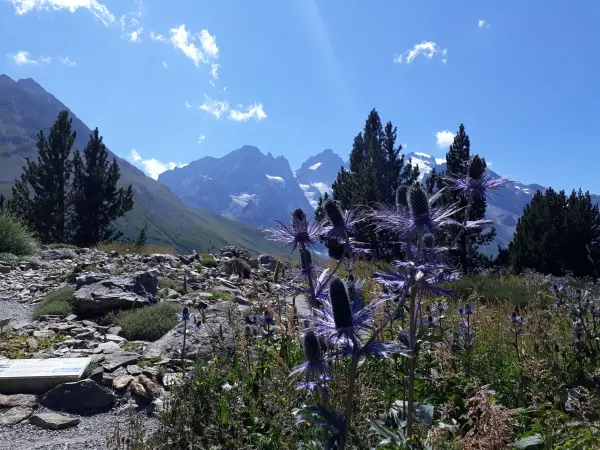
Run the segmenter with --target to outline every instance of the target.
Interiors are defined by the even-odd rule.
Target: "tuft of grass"
[[[55,315],[66,316],[72,313],[72,300],[75,289],[67,286],[58,289],[48,294],[37,304],[33,313],[33,318],[37,319],[42,316],[47,315]]]
[[[0,215],[0,253],[9,253],[18,256],[26,256],[34,254],[38,251],[38,245],[32,234],[23,222],[19,219],[9,214],[4,213]]]
[[[201,266],[207,267],[210,268],[217,267],[217,262],[215,258],[210,254],[201,254],[200,257],[200,262]]]
[[[121,335],[129,340],[156,341],[177,325],[177,319],[176,314],[181,311],[181,306],[175,304],[164,302],[146,307],[132,310],[122,311],[112,316],[111,321],[116,325],[122,327]]]
[[[211,301],[227,301],[232,299],[232,294],[228,292],[220,291],[214,291],[212,292],[211,293],[211,297],[207,297],[206,300]]]
[[[49,249],[72,249],[74,250],[78,248],[77,246],[72,244],[56,243],[51,243],[53,244],[48,244],[46,247]]]
[[[453,291],[454,298],[466,299],[475,293],[484,299],[486,303],[501,304],[507,302],[521,306],[525,306],[535,297],[537,289],[523,277],[510,275],[506,276],[468,275],[460,278],[449,286]]]
[[[108,253],[116,251],[120,254],[138,254],[142,255],[153,254],[174,254],[174,250],[173,247],[157,244],[149,244],[139,247],[132,243],[122,242],[108,242],[104,243],[101,243],[96,246],[97,250]]]
[[[185,294],[184,286],[181,284],[171,279],[167,278],[160,278],[158,281],[158,288],[161,289],[166,289],[173,290],[177,292],[182,295]]]

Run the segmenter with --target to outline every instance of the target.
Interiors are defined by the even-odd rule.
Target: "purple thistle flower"
[[[351,302],[345,283],[339,277],[333,277],[329,286],[329,299],[323,303],[322,307],[315,310],[315,316],[306,316],[305,319],[314,324],[310,329],[318,336],[322,337],[328,345],[339,345],[356,349],[360,343],[362,333],[371,330],[374,322],[374,313],[383,301],[375,301],[365,306],[361,304],[360,299]]]
[[[190,320],[190,316],[189,311],[187,307],[184,307],[182,311],[182,313],[177,313],[177,317],[179,321],[184,321],[186,322]]]
[[[459,312],[458,310],[459,315],[463,316],[464,315],[468,316],[474,314],[475,310],[475,305],[473,304],[467,304],[460,308],[459,307]]]
[[[506,184],[510,179],[502,177],[500,178],[493,178],[486,173],[479,178],[472,178],[468,175],[464,176],[455,176],[449,175],[442,177],[452,185],[451,189],[461,193],[467,197],[473,194],[483,197],[484,196],[489,198],[489,192]]]
[[[323,232],[324,235],[330,238],[335,238],[343,242],[345,242],[354,231],[356,224],[361,221],[355,210],[348,210],[342,211],[339,207],[338,203],[332,200],[327,200],[324,205],[325,211],[328,219],[329,225],[324,227]]]
[[[523,333],[523,326],[526,322],[526,318],[520,315],[515,311],[510,316],[509,314],[508,319],[514,326],[515,327],[510,330],[515,334],[519,334]]]
[[[306,215],[302,209],[298,208],[292,214],[292,219],[291,224],[286,224],[282,222],[275,220],[278,226],[274,227],[262,227],[261,229],[266,235],[267,239],[280,242],[287,246],[291,246],[293,251],[299,246],[309,248],[315,246],[323,231],[323,225],[321,221],[317,222],[309,221]]]
[[[456,204],[445,206],[435,206],[434,204],[439,197],[439,193],[429,198],[419,182],[415,182],[408,190],[408,210],[404,209],[397,210],[396,208],[382,205],[370,212],[370,217],[377,223],[376,228],[377,231],[390,231],[400,235],[419,233],[424,234],[429,233],[434,234],[439,228],[451,225],[456,225],[458,222],[450,218],[458,211]]]
[[[325,361],[323,357],[323,352],[318,338],[314,332],[309,330],[306,333],[304,337],[304,352],[307,361],[299,365],[292,371],[290,375],[295,375],[301,373],[305,374],[308,382],[310,378],[326,380],[322,378],[322,376],[327,376],[331,373],[331,369]]]

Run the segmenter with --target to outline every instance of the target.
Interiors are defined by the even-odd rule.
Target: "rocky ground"
[[[248,315],[259,311],[267,298],[271,305],[281,305],[290,300],[278,282],[284,277],[285,266],[270,256],[251,257],[247,252],[233,248],[225,248],[212,258],[202,258],[196,254],[183,256],[157,255],[109,254],[89,249],[53,249],[43,251],[39,259],[0,263],[0,323],[2,327],[0,339],[0,358],[47,358],[90,357],[93,361],[82,380],[56,386],[46,392],[27,393],[7,392],[0,396],[0,449],[105,449],[106,437],[115,423],[126,420],[130,412],[142,412],[148,427],[156,426],[156,412],[161,410],[172,386],[179,378],[184,322],[180,323],[156,342],[129,341],[120,335],[122,330],[118,327],[102,324],[101,318],[112,310],[142,307],[162,301],[188,307],[194,316],[185,326],[193,331],[187,333],[185,360],[189,361],[232,346],[236,326],[248,326]],[[32,312],[45,295],[63,286],[76,288],[73,298],[74,312],[68,316],[43,316],[36,320],[32,320]],[[185,289],[159,288],[159,281],[166,279]],[[297,308],[303,313],[303,299],[298,299]]]

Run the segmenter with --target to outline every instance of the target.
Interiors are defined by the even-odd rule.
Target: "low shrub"
[[[171,279],[167,278],[160,278],[158,281],[158,288],[161,289],[166,289],[173,290],[181,294],[185,294],[185,290],[183,285]]]
[[[48,294],[37,304],[33,314],[33,318],[37,319],[42,316],[47,315],[52,315],[67,316],[72,313],[72,301],[75,290],[73,287],[66,286],[58,289]]]
[[[74,250],[78,248],[77,246],[72,244],[56,243],[51,243],[53,244],[48,244],[46,247],[49,249],[70,249]]]
[[[9,214],[4,213],[0,215],[0,253],[9,253],[18,256],[25,256],[35,254],[38,250],[38,245],[32,234],[21,220]]]
[[[210,254],[201,254],[200,257],[200,263],[202,266],[210,268],[217,267],[217,262],[215,258],[215,257]]]
[[[177,325],[177,319],[176,314],[181,312],[181,306],[166,302],[161,302],[147,307],[120,312],[112,315],[110,321],[114,324],[122,327],[121,335],[129,340],[133,340],[156,341]]]

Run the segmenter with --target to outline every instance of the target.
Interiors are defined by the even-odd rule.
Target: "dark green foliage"
[[[532,200],[524,209],[523,215],[518,220],[514,237],[509,247],[512,262],[517,271],[529,268],[545,273],[558,275],[569,273],[575,276],[598,276],[596,264],[600,257],[600,214],[598,206],[593,204],[589,192],[573,191],[568,198],[564,191],[557,192],[550,188],[544,193],[537,191]]]
[[[217,267],[218,264],[215,258],[210,254],[201,254],[200,257],[200,263],[202,266],[210,268]]]
[[[114,324],[122,327],[121,335],[129,340],[133,340],[156,341],[177,325],[177,318],[176,314],[181,311],[180,305],[165,302],[161,302],[151,306],[124,311],[114,315],[110,319]]]
[[[315,210],[315,219],[316,221],[320,221],[324,220],[326,215],[324,207],[325,202],[329,199],[329,195],[326,191],[324,195],[324,196],[319,198],[317,207]]]
[[[136,239],[135,244],[138,247],[143,247],[146,245],[147,241],[147,234],[146,230],[147,228],[146,226],[140,230],[140,233]]]
[[[19,256],[33,255],[38,248],[35,240],[25,224],[18,218],[6,213],[0,213],[0,253],[7,253]]]
[[[97,127],[90,136],[90,140],[83,152],[85,158],[85,162],[77,150],[73,158],[74,172],[72,199],[74,214],[72,223],[74,234],[74,242],[81,247],[88,247],[102,241],[110,241],[117,237],[111,223],[133,208],[133,194],[131,185],[126,189],[116,187],[121,174],[116,159],[109,163],[108,154]]]
[[[42,130],[37,136],[38,161],[34,162],[28,159],[20,179],[15,182],[8,208],[23,220],[35,231],[42,243],[61,243],[70,242],[85,247],[116,237],[110,224],[133,208],[133,194],[131,186],[126,189],[116,187],[120,177],[119,168],[115,159],[109,164],[108,153],[96,128],[84,150],[85,161],[77,150],[71,160],[70,157],[77,134],[71,130],[72,121],[67,111],[61,111],[46,138]]]
[[[158,281],[158,288],[161,289],[169,289],[177,292],[181,294],[185,294],[184,286],[181,284],[171,279],[167,278],[160,278]]]
[[[60,288],[55,291],[48,294],[37,304],[32,316],[35,320],[44,315],[52,315],[67,316],[72,313],[72,300],[75,289],[72,287],[67,286],[67,287]]]
[[[27,158],[21,179],[15,182],[9,208],[27,222],[37,234],[42,243],[67,242],[69,213],[69,187],[72,170],[72,162],[69,158],[76,135],[71,129],[72,120],[69,116],[67,111],[61,111],[46,138],[43,131],[39,131],[37,144],[38,154],[38,161],[34,162]]]
[[[390,205],[394,204],[396,190],[400,184],[408,184],[417,179],[419,174],[418,166],[413,167],[410,162],[406,163],[404,157],[401,153],[402,145],[396,146],[397,130],[389,121],[384,128],[377,111],[373,109],[366,120],[364,131],[356,136],[350,156],[350,170],[341,169],[333,186],[333,198],[340,203],[341,209],[365,208],[372,207],[379,203]],[[391,253],[397,255],[399,251],[397,247],[389,244],[394,238],[386,233],[376,233],[372,222],[365,220],[357,225],[357,231],[354,236],[358,242],[368,243],[377,258],[387,256]]]
[[[6,208],[6,200],[4,195],[2,194],[0,194],[0,214],[2,214],[5,212]]]
[[[468,210],[468,221],[484,219],[487,206],[485,195],[473,194],[471,201],[471,206],[467,209],[470,197],[450,189],[450,185],[443,177],[447,175],[454,177],[463,177],[467,176],[472,179],[480,179],[485,173],[487,165],[485,159],[477,155],[471,156],[470,149],[470,140],[465,131],[465,127],[462,123],[446,155],[446,173],[437,173],[434,169],[425,183],[429,193],[447,188],[440,201],[441,204],[456,204],[462,209],[455,215],[454,219],[462,223]],[[454,264],[459,265],[463,272],[469,272],[489,265],[490,263],[486,257],[478,251],[479,248],[492,242],[496,234],[495,229],[488,230],[471,230],[465,233],[461,233],[457,243],[458,250],[453,253],[450,258]],[[456,237],[456,229],[440,233],[438,241],[441,245],[448,246],[453,244]]]

